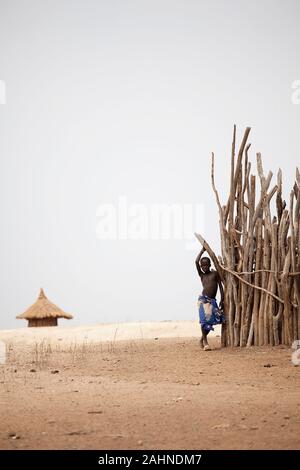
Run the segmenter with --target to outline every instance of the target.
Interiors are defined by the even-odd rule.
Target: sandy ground
[[[0,340],[7,342],[33,344],[44,340],[55,345],[59,340],[66,344],[100,342],[110,341],[154,339],[154,338],[197,337],[199,334],[199,325],[197,321],[158,321],[156,322],[148,322],[109,324],[102,324],[86,326],[80,326],[74,327],[66,326],[35,328],[28,328],[26,327],[13,330],[0,330]],[[214,334],[220,334],[220,326],[216,326]]]
[[[106,326],[108,335],[100,332],[102,327],[24,329],[0,333],[0,340],[5,340],[8,349],[6,364],[0,365],[0,449],[264,449],[300,449],[300,368],[291,363],[291,350],[285,347],[240,349],[220,349],[220,338],[216,335],[210,339],[213,351],[202,351],[198,344],[199,326],[193,322],[184,322],[186,330],[180,328],[180,322],[163,322],[159,324],[144,324],[119,326],[120,340],[115,334],[116,326]]]

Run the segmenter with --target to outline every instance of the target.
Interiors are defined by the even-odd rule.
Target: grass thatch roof
[[[40,293],[35,303],[31,306],[22,314],[15,317],[18,319],[42,319],[51,317],[52,318],[62,318],[71,319],[74,317],[67,313],[66,313],[54,304],[48,300],[42,288],[41,287]]]

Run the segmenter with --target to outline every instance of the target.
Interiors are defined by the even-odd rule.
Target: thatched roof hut
[[[28,327],[53,326],[57,326],[57,319],[60,318],[73,319],[72,315],[66,313],[50,301],[49,301],[41,287],[39,295],[35,303],[31,306],[22,314],[15,317],[18,319],[24,319],[28,320]]]

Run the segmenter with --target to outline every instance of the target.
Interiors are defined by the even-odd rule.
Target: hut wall
[[[36,319],[32,319],[28,320],[28,327],[42,327],[57,326],[57,318],[53,318],[49,317],[51,318]]]

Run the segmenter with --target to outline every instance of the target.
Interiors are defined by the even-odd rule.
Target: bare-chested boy
[[[200,341],[200,346],[206,350],[211,350],[207,340],[207,336],[210,331],[214,329],[213,326],[217,324],[223,323],[224,295],[223,287],[217,271],[211,270],[211,263],[209,257],[202,257],[205,250],[203,248],[196,259],[196,265],[199,276],[200,276],[203,288],[202,295],[200,295],[198,299],[199,315],[199,321],[201,325],[202,337]],[[219,286],[221,298],[219,308],[217,304],[216,295]]]

